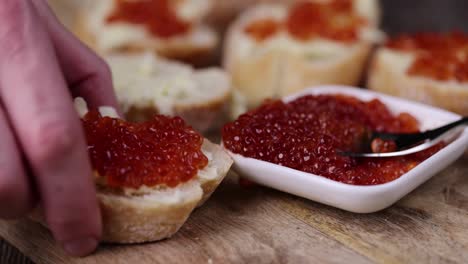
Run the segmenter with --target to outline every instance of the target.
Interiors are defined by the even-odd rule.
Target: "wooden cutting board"
[[[0,235],[36,263],[225,263],[444,263],[468,263],[468,157],[461,159],[392,207],[379,213],[362,215],[349,213],[290,195],[262,187],[240,188],[231,174],[205,206],[195,211],[189,220],[173,238],[156,243],[128,246],[102,245],[94,255],[80,259],[68,258],[53,241],[48,231],[39,225],[27,220],[12,222],[0,221]]]
[[[262,187],[244,188],[238,186],[232,174],[203,207],[195,211],[188,221],[172,239],[156,243],[128,246],[102,245],[94,255],[82,259],[69,258],[54,242],[49,232],[41,226],[28,220],[8,222],[0,220],[0,235],[32,260],[38,263],[224,263],[468,263],[468,157],[464,157],[392,207],[379,213],[363,215],[349,213],[290,195]],[[49,0],[63,21],[70,25],[75,17],[69,10],[77,10],[76,4],[93,0]],[[414,19],[413,9],[408,17]]]

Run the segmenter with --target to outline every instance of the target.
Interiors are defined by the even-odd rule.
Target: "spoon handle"
[[[468,125],[468,117],[463,117],[462,119],[438,128],[420,133],[402,134],[378,133],[374,134],[374,138],[380,138],[386,140],[394,140],[398,148],[402,148],[413,145],[422,141],[427,140],[431,140],[435,139],[456,127],[463,125]]]

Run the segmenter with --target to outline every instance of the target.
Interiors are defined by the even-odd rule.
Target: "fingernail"
[[[63,244],[63,246],[66,252],[73,256],[78,256],[78,257],[87,255],[93,252],[96,248],[99,242],[95,239],[90,237],[91,238],[80,239],[76,240],[68,241]]]

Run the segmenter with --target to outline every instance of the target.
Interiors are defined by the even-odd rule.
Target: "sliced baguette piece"
[[[213,60],[214,52],[217,46],[219,40],[217,35],[212,28],[201,23],[201,21],[211,8],[212,4],[212,0],[178,0],[176,5],[179,18],[192,24],[192,29],[186,33],[167,38],[163,38],[155,36],[148,31],[145,26],[121,22],[106,23],[108,17],[113,11],[116,5],[116,0],[99,0],[91,3],[83,4],[80,14],[76,20],[72,30],[85,42],[94,49],[102,54],[106,54],[118,52],[139,53],[137,52],[151,51],[162,56],[187,62],[197,65],[205,65]]]
[[[155,241],[168,238],[175,234],[186,221],[191,213],[197,206],[201,206],[212,194],[224,178],[232,164],[231,158],[217,145],[205,140],[202,150],[209,159],[209,163],[207,167],[200,171],[195,179],[174,188],[164,188],[144,190],[136,193],[115,193],[98,186],[98,196],[101,206],[103,217],[103,241],[115,243],[137,243]]]
[[[273,18],[278,21],[284,21],[288,15],[289,9],[288,5],[272,4],[261,4],[246,10],[229,28],[225,45],[223,63],[226,69],[231,73],[234,87],[238,89],[247,99],[248,107],[252,108],[261,103],[263,99],[271,97],[280,97],[290,94],[307,87],[322,84],[332,84],[357,85],[361,78],[368,58],[375,43],[381,41],[383,35],[377,28],[379,14],[377,0],[354,0],[354,12],[361,17],[366,19],[369,23],[361,28],[358,41],[348,44],[323,38],[316,38],[306,41],[299,41],[290,36],[286,30],[282,30],[266,40],[257,41],[245,32],[245,28],[253,22],[265,19]]]
[[[148,120],[156,113],[173,116],[177,115],[183,118],[198,131],[204,132],[218,127],[223,120],[231,92],[231,84],[229,76],[222,70],[218,68],[211,68],[196,70],[188,65],[164,59],[151,53],[144,54],[116,54],[106,57],[113,74],[114,87],[121,106],[128,120],[138,122]]]
[[[413,76],[408,75],[407,71],[416,58],[414,53],[403,52],[383,47],[377,51],[372,62],[367,84],[368,88],[377,91],[395,96],[401,97],[440,107],[462,115],[468,115],[468,82],[462,83],[455,81],[441,81],[425,77]]]
[[[193,180],[175,188],[150,191],[150,193],[141,195],[127,195],[117,194],[104,190],[98,190],[98,198],[100,202],[103,219],[103,235],[102,239],[104,242],[121,243],[137,243],[155,241],[170,237],[177,232],[187,219],[202,198],[203,192],[198,181]]]
[[[127,244],[128,243],[139,243],[156,241],[173,236],[187,220],[191,213],[197,206],[201,206],[211,195],[227,174],[233,162],[227,153],[218,145],[212,143],[205,139],[202,150],[209,160],[208,164],[204,169],[200,170],[195,178],[185,183],[180,184],[173,188],[165,186],[148,187],[144,186],[139,189],[115,189],[107,187],[100,179],[99,175],[94,175],[103,219],[103,242]],[[80,98],[75,100],[75,106],[80,116],[84,116],[88,112],[86,103]],[[118,118],[116,111],[112,108],[102,106],[99,110],[103,116]],[[33,213],[31,218],[45,225],[44,218],[40,209]]]

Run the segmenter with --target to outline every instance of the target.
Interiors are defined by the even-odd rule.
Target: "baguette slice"
[[[186,221],[195,208],[202,205],[211,195],[227,174],[233,162],[229,155],[223,151],[221,147],[212,143],[205,139],[202,150],[209,160],[207,167],[199,171],[195,178],[172,188],[164,186],[151,187],[142,187],[138,189],[110,189],[100,179],[96,174],[97,195],[100,203],[103,220],[103,242],[119,243],[123,244],[130,243],[138,243],[156,241],[170,237],[175,234]],[[78,98],[75,102],[78,113],[82,116],[87,113],[86,103]],[[100,111],[103,116],[118,117],[114,108],[100,107]],[[31,216],[35,220],[45,224],[45,221],[39,209]]]
[[[213,29],[201,23],[201,21],[211,8],[212,4],[212,0],[178,0],[176,9],[179,19],[192,23],[192,28],[189,32],[167,38],[163,38],[155,36],[148,31],[144,26],[121,22],[106,23],[106,20],[113,11],[117,0],[100,0],[83,5],[80,16],[76,19],[73,31],[85,42],[94,49],[102,54],[106,54],[118,52],[126,52],[133,53],[147,51],[151,51],[165,57],[180,60],[198,65],[204,65],[212,61],[216,47],[218,43],[218,37]]]
[[[410,53],[393,50],[382,46],[377,52],[372,62],[367,85],[370,89],[384,93],[413,100],[443,108],[462,115],[468,115],[468,82],[463,83],[455,81],[441,81],[426,77],[412,76],[408,75],[407,71],[415,59],[415,55]]]
[[[115,243],[137,243],[155,241],[168,238],[175,234],[186,221],[195,208],[202,205],[211,195],[224,178],[232,164],[230,157],[217,145],[205,140],[202,150],[209,159],[209,165],[201,171],[195,179],[174,188],[163,188],[127,194],[115,193],[102,187],[98,187],[98,195],[103,215],[103,241]]]
[[[158,113],[172,116],[177,115],[183,118],[198,131],[204,132],[218,127],[223,120],[231,92],[230,78],[223,70],[216,68],[209,68],[201,70],[195,70],[190,66],[176,62],[172,62],[149,53],[144,54],[124,54],[108,56],[106,59],[110,66],[114,77],[114,85],[118,99],[127,118],[132,121],[137,122],[148,120]]]
[[[257,41],[245,32],[245,28],[253,22],[265,19],[273,18],[278,21],[284,21],[289,11],[288,5],[270,4],[261,4],[247,10],[233,23],[228,31],[224,51],[224,67],[232,74],[233,84],[247,99],[248,107],[253,108],[268,97],[281,97],[311,86],[322,84],[332,84],[357,85],[360,80],[367,60],[374,44],[382,39],[382,35],[377,28],[379,14],[376,0],[354,0],[354,12],[361,17],[366,18],[369,23],[361,28],[358,41],[348,44],[321,38],[316,38],[306,41],[299,41],[290,36],[286,30],[282,30],[274,36],[262,41]]]

